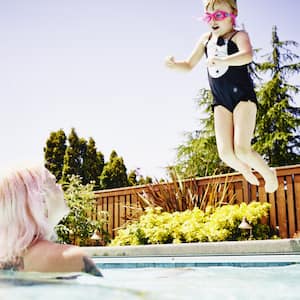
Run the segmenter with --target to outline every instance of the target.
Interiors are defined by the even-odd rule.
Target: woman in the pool
[[[276,172],[269,167],[259,154],[251,149],[251,141],[255,127],[257,107],[257,101],[251,78],[248,72],[248,65],[252,60],[252,49],[248,34],[244,31],[237,31],[235,28],[235,21],[237,14],[237,7],[236,0],[205,0],[205,14],[204,19],[209,25],[209,32],[203,34],[195,49],[187,60],[181,61],[175,60],[173,56],[168,57],[166,61],[166,65],[173,69],[188,71],[194,68],[205,54],[207,58],[208,74],[209,82],[213,96],[214,122],[217,145],[220,158],[228,165],[234,169],[242,173],[246,180],[252,184],[259,185],[259,181],[252,172],[253,169],[260,173],[265,181],[265,191],[272,194],[278,187]]]
[[[56,184],[56,178],[43,166],[27,167],[10,170],[0,177],[0,269],[5,270],[11,270],[29,272],[84,272],[92,274],[96,276],[102,276],[101,273],[94,263],[84,252],[80,247],[70,245],[58,244],[50,240],[55,236],[54,229],[55,225],[68,213],[68,208],[64,200],[64,195],[60,185]]]

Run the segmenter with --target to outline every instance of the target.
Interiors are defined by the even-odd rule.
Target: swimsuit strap
[[[237,30],[238,31],[234,31],[232,35],[229,37],[228,41],[231,41],[232,39],[239,31]]]
[[[205,44],[205,53],[207,58],[207,46],[209,41],[211,40],[212,36],[212,32],[211,32]],[[232,38],[240,31],[234,31],[230,37],[229,36],[228,42],[232,40]]]
[[[206,42],[205,46],[205,48],[212,37],[212,33],[211,32]]]
[[[205,52],[206,58],[208,56],[207,51],[207,46],[209,41],[210,41],[212,37],[212,33],[211,32],[205,44]]]

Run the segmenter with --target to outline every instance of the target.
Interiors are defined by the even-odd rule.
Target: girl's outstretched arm
[[[193,69],[200,60],[204,54],[205,48],[205,44],[208,38],[209,34],[210,33],[205,33],[200,39],[198,43],[196,45],[190,56],[185,60],[180,61],[176,61],[174,57],[172,56],[168,56],[165,61],[166,66],[170,68],[182,71],[189,71]]]

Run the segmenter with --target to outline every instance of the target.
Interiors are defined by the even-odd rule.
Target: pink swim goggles
[[[208,13],[207,11],[203,17],[203,21],[207,22],[208,24],[211,20],[220,21],[221,21],[228,17],[231,17],[233,22],[233,24],[235,24],[235,20],[236,16],[234,14],[226,12],[221,10],[218,10],[213,13]]]

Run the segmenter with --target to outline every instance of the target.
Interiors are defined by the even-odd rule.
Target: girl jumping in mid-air
[[[279,187],[275,170],[270,168],[258,153],[254,152],[251,148],[251,141],[255,127],[257,107],[257,101],[252,80],[248,71],[248,64],[251,63],[253,54],[251,44],[248,35],[245,31],[239,31],[235,29],[235,21],[237,14],[237,7],[236,0],[205,0],[205,10],[204,21],[208,23],[210,29],[208,33],[203,34],[191,55],[187,60],[182,61],[178,61],[172,56],[167,57],[166,61],[166,65],[171,68],[186,71],[192,70],[204,54],[206,56],[208,71],[208,78],[213,97],[214,122],[217,145],[220,158],[227,164],[234,169],[242,173],[248,182],[254,185],[259,185],[258,179],[252,172],[252,168],[261,174],[265,181],[265,192],[272,193]]]

